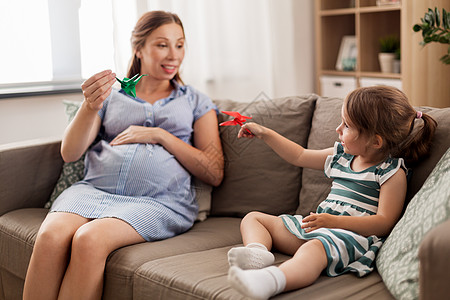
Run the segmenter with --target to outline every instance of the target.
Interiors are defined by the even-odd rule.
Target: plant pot
[[[393,62],[393,73],[401,73],[401,60],[397,59],[396,58]]]
[[[378,54],[381,71],[381,72],[386,73],[393,73],[393,64],[395,57],[395,53],[380,53]]]

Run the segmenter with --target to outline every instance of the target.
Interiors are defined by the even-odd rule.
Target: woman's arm
[[[323,170],[325,162],[328,156],[333,154],[333,148],[330,148],[319,150],[306,149],[300,145],[284,137],[272,130],[256,123],[247,123],[241,127],[241,130],[239,131],[238,138],[245,137],[251,138],[254,136],[261,139],[270,147],[282,158],[293,165],[303,167],[321,170]],[[250,130],[253,135],[248,134],[246,129]]]
[[[102,121],[98,115],[98,111],[102,108],[103,102],[110,94],[115,80],[115,74],[108,70],[106,70],[91,77],[82,84],[82,88],[85,98],[75,117],[66,129],[64,134],[61,146],[61,154],[65,162],[77,161],[94,140],[98,133]]]
[[[375,235],[381,237],[388,235],[400,217],[403,207],[406,194],[407,181],[405,173],[403,169],[399,169],[395,174],[382,185],[380,189],[379,204],[377,214],[372,216],[337,216],[325,213],[321,214],[317,214],[313,213],[303,219],[304,224],[301,226],[308,232],[322,227],[327,228],[339,228],[352,231],[365,236]]]
[[[218,123],[215,111],[211,110],[198,119],[194,124],[194,147],[181,140],[167,131],[158,127],[131,126],[117,136],[111,143],[111,145],[117,145],[131,143],[143,143],[160,144],[169,152],[174,155],[181,164],[193,175],[203,181],[214,186],[218,186],[222,182],[224,165],[223,154],[218,129]]]

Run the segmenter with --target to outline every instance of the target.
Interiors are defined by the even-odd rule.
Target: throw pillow
[[[84,176],[85,167],[84,162],[85,155],[83,154],[81,158],[74,162],[64,163],[61,174],[50,197],[50,200],[45,204],[45,208],[50,209],[53,203],[60,194],[66,189],[76,182],[80,181]],[[197,217],[197,221],[204,221],[209,214],[211,203],[211,196],[212,186],[211,186],[193,177],[193,187],[196,192],[196,198],[199,208]],[[65,112],[68,118],[69,123],[72,121],[81,105],[82,102],[74,101],[62,100],[65,107]]]
[[[430,230],[446,220],[450,219],[450,190],[447,185],[450,181],[450,147],[437,164],[419,191],[412,199],[407,207],[403,216],[396,225],[382,247],[376,260],[378,270],[384,282],[389,290],[396,299],[418,299],[419,285],[419,262],[418,253],[420,244],[424,237]]]
[[[242,217],[249,212],[255,210],[277,215],[284,213],[294,213],[298,205],[298,196],[301,186],[301,168],[293,166],[282,159],[260,139],[237,139],[239,126],[223,126],[219,128],[225,158],[224,179],[219,187],[213,189],[211,214],[218,216]],[[272,99],[262,99],[247,103],[225,100],[215,102],[219,109],[225,111],[237,111],[243,115],[253,117],[249,121],[258,123],[274,130],[285,137],[305,147],[309,132],[312,115],[317,95],[310,95]],[[222,113],[219,117],[219,122],[230,120],[229,116]]]
[[[60,194],[74,183],[81,180],[84,175],[84,160],[85,154],[81,158],[74,162],[64,163],[61,174],[50,197],[49,201],[45,204],[45,208],[50,209],[53,203]],[[81,102],[77,101],[62,100],[63,104],[65,108],[65,112],[68,118],[69,124],[75,116],[77,112],[81,105]]]

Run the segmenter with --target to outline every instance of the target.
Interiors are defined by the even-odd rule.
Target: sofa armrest
[[[419,258],[420,262],[419,267],[419,283],[420,299],[432,300],[435,299],[447,299],[448,297],[450,272],[450,233],[450,220],[442,223],[427,233],[420,245],[419,252]]]
[[[44,207],[45,202],[48,200],[57,181],[60,175],[63,163],[60,153],[60,140],[50,139],[39,139],[30,141],[0,145],[0,215],[13,210],[21,208],[34,207]]]

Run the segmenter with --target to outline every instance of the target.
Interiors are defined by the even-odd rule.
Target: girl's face
[[[353,155],[359,155],[364,154],[367,149],[368,140],[365,136],[360,134],[359,130],[354,126],[348,118],[343,107],[341,112],[342,118],[341,124],[336,128],[336,132],[339,134],[339,138],[344,148],[344,152]]]
[[[141,74],[148,74],[151,79],[158,80],[171,80],[177,73],[184,58],[185,51],[184,44],[185,40],[182,27],[175,23],[170,23],[159,27],[148,36],[144,45],[141,49],[136,52],[137,57],[141,59]]]

